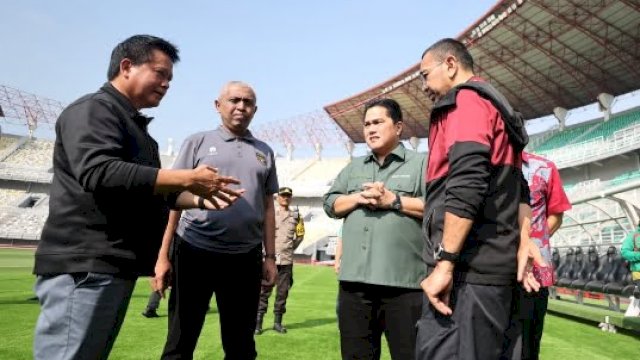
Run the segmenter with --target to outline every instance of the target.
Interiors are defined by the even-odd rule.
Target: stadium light
[[[559,128],[560,130],[564,130],[566,119],[568,112],[569,111],[565,108],[561,107],[555,107],[553,110],[554,115],[558,121],[559,123]]]
[[[292,142],[288,141],[286,141],[285,144],[287,155],[287,160],[291,161],[292,159],[293,161],[293,152],[295,148],[294,144]]]
[[[605,122],[609,120],[611,113],[611,108],[614,98],[614,96],[610,94],[606,93],[600,93],[597,97],[599,108],[600,111],[604,113],[604,120]]]
[[[354,142],[350,139],[347,138],[344,144],[348,154],[349,159],[352,159],[353,157],[353,153],[355,146]]]
[[[420,143],[420,139],[417,137],[413,136],[409,138],[409,143],[412,147],[414,151],[417,151],[418,147]]]

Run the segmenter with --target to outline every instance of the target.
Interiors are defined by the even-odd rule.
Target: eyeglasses
[[[420,74],[422,81],[423,85],[425,85],[428,79],[428,77],[435,68],[436,68],[444,63],[443,61],[440,62],[436,64],[435,64],[429,68],[424,70],[420,70]]]

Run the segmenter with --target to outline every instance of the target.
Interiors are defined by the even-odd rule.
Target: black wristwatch
[[[395,193],[396,196],[393,202],[391,203],[390,208],[394,210],[399,211],[402,209],[402,205],[400,195],[397,193]]]
[[[446,252],[443,247],[440,243],[437,248],[434,251],[434,259],[437,261],[445,260],[450,262],[455,263],[459,260],[459,253],[454,253]]]

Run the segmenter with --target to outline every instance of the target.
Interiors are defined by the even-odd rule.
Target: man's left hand
[[[394,192],[386,188],[383,182],[374,182],[372,183],[365,183],[361,186],[366,190],[373,189],[380,193],[377,203],[375,205],[375,209],[390,209],[392,204],[397,196]]]
[[[262,287],[269,288],[273,287],[275,283],[277,275],[277,268],[275,262],[272,258],[265,258],[263,262],[262,269],[262,281],[261,283]]]
[[[537,281],[533,275],[533,267],[534,263],[539,266],[543,267],[547,266],[537,245],[530,239],[521,240],[517,255],[517,281],[521,283],[524,288],[527,292],[535,292],[539,291],[541,284]]]

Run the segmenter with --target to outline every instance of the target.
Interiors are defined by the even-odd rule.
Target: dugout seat
[[[560,260],[561,262],[559,251],[557,248],[553,248],[552,251],[551,257],[551,261],[554,271],[554,278],[557,279],[558,277],[558,270],[560,266]]]
[[[590,246],[587,254],[580,269],[577,274],[575,279],[570,285],[570,287],[576,289],[583,289],[593,274],[598,270],[599,266],[599,259],[596,248],[595,246]]]
[[[589,282],[584,286],[584,290],[588,291],[599,292],[603,292],[606,281],[606,277],[614,270],[616,264],[615,262],[617,255],[617,251],[614,246],[610,246],[607,250],[606,254],[601,256],[599,262],[600,264],[597,270],[593,273]]]
[[[624,288],[628,285],[627,281],[629,272],[629,270],[624,260],[621,256],[617,256],[616,261],[615,270],[607,276],[607,281],[605,285],[603,290],[605,294],[621,295]]]
[[[573,262],[574,250],[573,248],[568,248],[566,253],[565,253],[564,257],[561,257],[559,264],[556,271],[556,284],[554,285],[558,285],[559,280],[564,276],[565,271],[570,265]]]
[[[576,278],[577,274],[581,267],[584,260],[584,255],[580,247],[576,247],[571,257],[568,253],[567,256],[567,266],[560,275],[560,278],[557,283],[557,286],[562,287],[569,287]]]

